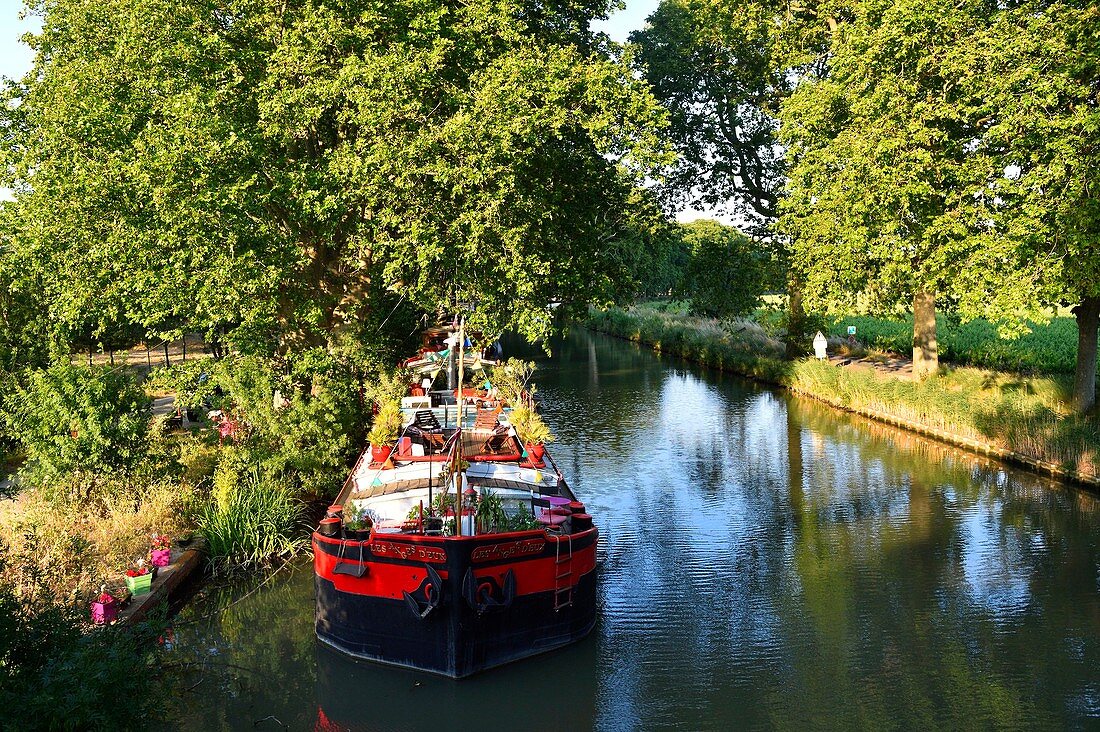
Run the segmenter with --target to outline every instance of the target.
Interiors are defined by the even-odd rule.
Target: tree
[[[778,102],[791,88],[782,68],[773,58],[775,35],[772,9],[765,3],[745,3],[720,7],[704,0],[665,0],[648,19],[646,29],[634,32],[629,40],[639,48],[638,58],[656,95],[669,111],[669,135],[679,155],[667,178],[671,195],[706,207],[735,210],[757,229],[774,219],[784,175],[784,160],[776,138]]]
[[[964,317],[1013,317],[1040,304],[1034,284],[1045,263],[1024,245],[989,229],[988,218],[995,199],[988,194],[990,160],[976,148],[983,98],[977,85],[965,83],[980,68],[972,40],[990,26],[998,8],[984,3],[913,2],[889,3],[873,0],[854,6],[852,19],[839,27],[831,45],[827,75],[805,79],[783,107],[783,131],[793,162],[781,228],[792,239],[796,264],[806,278],[807,290],[815,306],[837,304],[859,292],[885,308],[910,300],[914,314],[913,371],[918,379],[938,369],[935,323],[936,300],[946,301]]]
[[[1036,250],[1049,252],[1051,261],[1043,271],[1044,296],[1049,300],[1073,305],[1078,327],[1078,348],[1072,399],[1075,408],[1085,412],[1096,404],[1097,334],[1100,323],[1100,182],[1096,176],[1100,166],[1100,10],[1094,4],[1069,2],[1023,2],[1002,13],[983,40],[981,51],[988,68],[981,86],[988,103],[982,144],[999,169],[1012,171],[1011,175],[994,177],[998,219],[1005,236],[1028,242]]]
[[[788,260],[787,241],[773,230],[786,178],[787,158],[778,138],[780,106],[793,90],[800,76],[821,69],[836,11],[829,2],[809,2],[796,5],[760,0],[731,4],[705,0],[665,0],[648,19],[648,27],[630,36],[639,51],[638,57],[656,95],[669,112],[669,133],[679,155],[664,187],[670,199],[732,212],[748,231],[767,240],[782,264]],[[802,281],[797,269],[789,269],[786,285],[788,296],[788,354],[792,357],[804,352],[806,318],[802,306]]]
[[[758,303],[768,276],[770,262],[754,242],[735,228],[712,220],[699,220],[681,225],[681,236],[691,256],[678,291],[680,295],[690,299],[692,313],[718,318],[738,316],[752,311]]]
[[[127,473],[137,465],[146,453],[150,403],[132,372],[104,367],[89,367],[55,364],[47,369],[29,371],[24,385],[19,385],[4,403],[0,423],[25,448],[28,464],[25,474],[33,481],[47,487],[54,497],[81,497],[81,493],[71,496],[60,492],[67,488],[86,491],[105,478]]]
[[[403,299],[430,313],[472,304],[471,325],[492,333],[510,326],[535,337],[550,329],[552,301],[576,307],[611,289],[610,251],[637,183],[660,157],[659,108],[625,62],[610,59],[587,21],[607,10],[604,3],[449,2],[409,0],[379,4],[282,1],[55,0],[33,6],[44,17],[34,70],[11,89],[2,113],[4,166],[20,212],[17,244],[26,260],[37,263],[54,321],[80,325],[89,309],[117,311],[156,337],[178,335],[180,328],[233,328],[229,337],[246,350],[340,349],[373,336],[365,324],[382,299]]]

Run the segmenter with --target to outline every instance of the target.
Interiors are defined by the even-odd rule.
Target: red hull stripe
[[[535,556],[552,557],[569,554],[570,537],[549,537],[543,532],[529,531],[486,535],[462,538],[447,538],[405,534],[377,535],[364,545],[362,555],[366,561],[442,565],[446,563],[448,548],[455,553],[469,551],[471,563],[487,566],[513,561],[518,558]],[[335,556],[340,556],[341,539],[332,537],[326,537],[316,532],[312,535],[315,550]],[[596,543],[598,539],[598,529],[594,528],[573,535],[571,544],[574,554]],[[358,560],[360,553],[359,542],[347,542],[342,554],[345,560]],[[559,540],[561,545],[559,550],[555,544]]]
[[[596,563],[596,543],[581,549],[574,548],[571,560],[558,561],[555,556],[530,557],[474,568],[475,577],[479,582],[491,577],[501,586],[509,569],[514,573],[517,595],[537,594],[575,586],[583,576],[593,571]],[[360,564],[354,551],[342,560],[320,548],[315,540],[314,565],[316,574],[332,582],[337,590],[348,593],[386,598],[397,600],[402,599],[404,591],[415,592],[427,575],[425,564],[384,562],[370,559],[364,562],[368,571],[361,577],[333,573],[337,562],[341,561],[355,565]],[[447,570],[440,568],[438,572],[444,581],[448,576]]]

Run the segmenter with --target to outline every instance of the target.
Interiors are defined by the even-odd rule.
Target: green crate
[[[126,584],[132,595],[136,596],[150,592],[151,588],[152,572],[137,577],[125,576]]]

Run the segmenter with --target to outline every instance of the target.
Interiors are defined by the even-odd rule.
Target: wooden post
[[[170,366],[169,351],[169,345],[166,340],[164,343],[164,355],[165,363],[166,367]]]

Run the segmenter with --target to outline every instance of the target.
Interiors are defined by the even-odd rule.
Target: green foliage
[[[647,27],[632,34],[630,41],[636,45],[638,61],[659,100],[669,112],[669,136],[680,155],[667,173],[665,192],[676,201],[688,199],[701,208],[727,207],[732,203],[740,217],[754,228],[768,224],[776,216],[776,206],[784,181],[785,160],[777,143],[775,114],[779,101],[788,93],[793,79],[781,61],[780,35],[786,26],[773,21],[777,14],[765,3],[742,2],[720,6],[706,0],[664,0],[647,20]]]
[[[85,624],[87,610],[44,598],[27,599],[17,596],[9,587],[0,585],[0,729],[64,729],[109,730],[144,729],[150,725],[149,715],[157,706],[161,680],[154,666],[156,628],[148,624],[135,627],[105,627],[89,633]]]
[[[781,383],[789,366],[782,360],[784,351],[783,344],[766,333],[756,324],[749,321],[735,321],[724,325],[712,319],[694,317],[644,306],[638,306],[627,310],[616,308],[591,311],[586,324],[593,329],[634,341],[650,345],[661,353],[683,358],[716,368],[742,374],[773,383]]]
[[[533,386],[531,379],[536,368],[535,363],[512,357],[490,370],[489,379],[500,398],[510,405],[517,406],[525,403],[524,394],[531,393]]]
[[[46,486],[60,497],[66,488],[86,488],[111,475],[126,475],[144,458],[148,445],[149,401],[139,386],[137,378],[130,370],[57,364],[46,369],[26,371],[25,379],[4,402],[2,418],[7,431],[24,447],[29,462],[23,476],[32,483]]]
[[[525,508],[507,516],[505,527],[502,531],[528,531],[540,528],[540,524],[529,509]]]
[[[219,360],[207,359],[155,371],[151,378],[155,386],[178,391],[182,404],[197,407],[209,401],[246,428],[238,437],[269,470],[285,476],[299,492],[315,495],[334,495],[342,483],[344,471],[366,423],[368,412],[360,397],[357,369],[345,361],[316,350],[300,352],[287,360],[266,359],[254,356],[231,356]],[[276,390],[285,399],[285,403],[275,404]]]
[[[551,442],[556,439],[541,416],[535,409],[525,406],[519,406],[508,413],[508,421],[516,430],[520,440],[525,444],[542,444]]]
[[[630,225],[632,199],[643,178],[665,159],[657,105],[627,60],[612,58],[588,27],[605,5],[548,4],[532,14],[529,2],[395,0],[364,11],[360,4],[232,0],[223,6],[200,1],[58,0],[34,5],[44,15],[34,68],[20,83],[9,85],[0,111],[2,184],[16,191],[11,242],[29,283],[38,283],[52,329],[70,339],[132,324],[156,336],[178,335],[183,328],[221,332],[243,353],[295,352],[317,345],[361,355],[394,307],[407,330],[410,310],[434,312],[462,301],[475,304],[470,327],[494,334],[510,326],[530,336],[547,334],[555,300],[574,308],[614,290],[615,255],[605,246]]]
[[[1073,373],[1076,354],[1076,325],[1072,318],[1055,318],[1048,323],[1027,322],[1031,331],[1014,339],[1002,338],[996,325],[983,319],[961,323],[940,315],[937,319],[937,335],[942,358],[951,362],[1000,370],[1030,373]],[[831,320],[828,334],[845,338],[847,325],[857,326],[857,340],[874,348],[905,354],[911,349],[912,321],[910,317],[888,318],[868,316],[850,316]]]
[[[221,566],[232,568],[266,563],[291,556],[308,545],[302,520],[303,504],[292,495],[292,490],[277,473],[254,463],[254,457],[245,451],[230,451],[222,459],[217,468],[212,500],[201,509],[198,518],[198,529],[207,542],[207,550],[213,560]]]
[[[690,300],[692,314],[720,318],[742,315],[752,311],[757,305],[769,277],[770,259],[761,244],[755,243],[736,229],[710,220],[698,220],[681,226],[683,240],[690,253],[690,258],[677,294]]]
[[[1056,262],[1050,252],[1025,239],[1006,237],[992,223],[1001,200],[989,192],[1004,172],[977,142],[983,117],[1001,114],[986,103],[984,82],[989,76],[978,40],[996,21],[1000,6],[980,3],[922,2],[887,3],[869,0],[853,4],[829,42],[827,62],[818,73],[808,75],[782,107],[783,135],[790,157],[790,183],[778,230],[791,238],[795,265],[804,278],[807,307],[817,310],[847,308],[856,294],[865,295],[878,309],[909,303],[916,292],[933,293],[962,316],[1012,320],[1044,304],[1044,292],[1036,284]]]
[[[506,513],[501,498],[495,493],[488,489],[483,489],[480,493],[475,514],[475,520],[478,527],[478,531],[483,533],[505,531],[509,525],[509,518]]]

